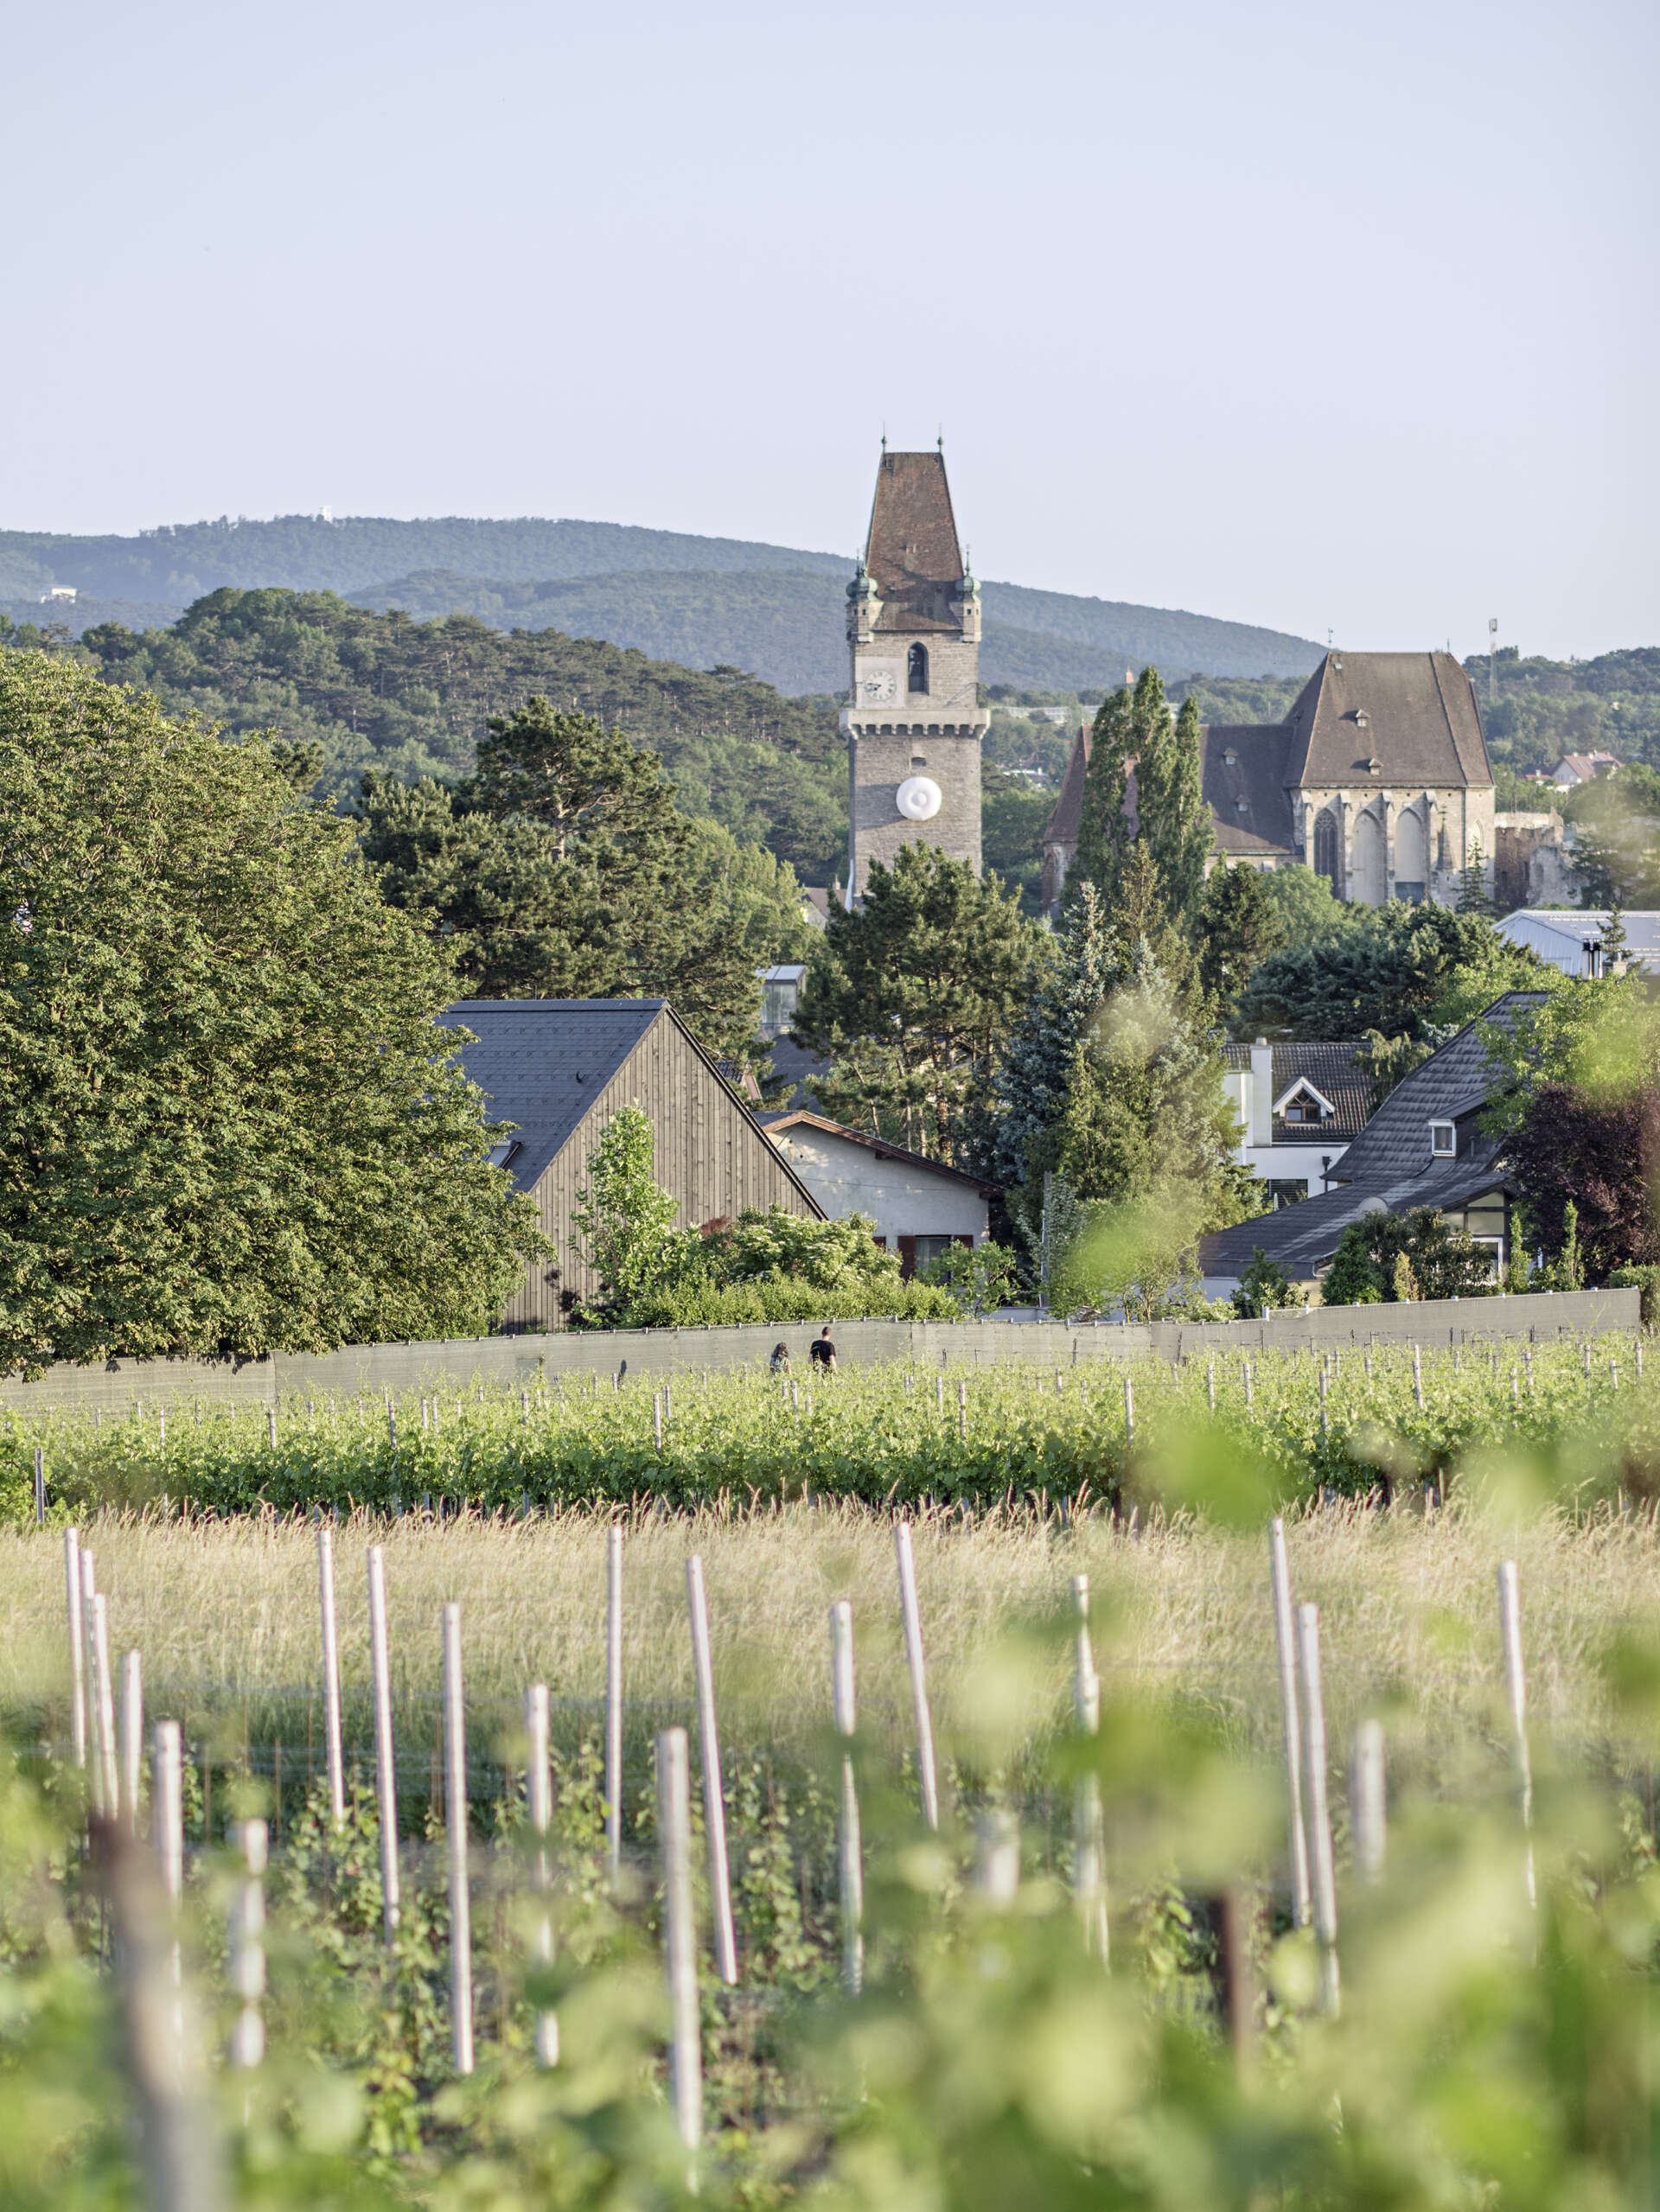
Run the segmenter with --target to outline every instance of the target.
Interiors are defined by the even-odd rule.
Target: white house
[[[1357,1048],[1348,1042],[1275,1043],[1259,1038],[1253,1045],[1229,1044],[1224,1047],[1224,1087],[1241,1127],[1235,1157],[1269,1186],[1277,1202],[1286,1203],[1325,1193],[1350,1143],[1364,1127],[1370,1111],[1370,1085],[1354,1059]]]
[[[906,1277],[955,1244],[978,1244],[989,1234],[989,1206],[996,1188],[941,1163],[808,1112],[794,1112],[765,1119],[763,1127],[827,1216],[842,1219],[859,1213],[872,1218],[877,1245],[898,1253]]]
[[[1611,917],[1606,909],[1522,908],[1505,916],[1497,927],[1500,934],[1514,944],[1529,947],[1567,975],[1580,978],[1602,972],[1602,937]],[[1621,921],[1626,935],[1625,957],[1629,964],[1660,971],[1660,912],[1650,910],[1622,911]]]

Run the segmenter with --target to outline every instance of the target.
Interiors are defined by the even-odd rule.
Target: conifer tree
[[[1202,988],[1224,1017],[1232,1011],[1259,961],[1284,943],[1283,928],[1258,870],[1248,865],[1230,865],[1220,861],[1206,881],[1198,908],[1199,973]]]
[[[1179,926],[1196,921],[1204,885],[1206,863],[1214,845],[1212,818],[1203,790],[1203,739],[1197,700],[1190,696],[1172,726],[1157,670],[1149,668],[1137,686],[1135,704],[1139,757],[1137,771],[1138,839],[1149,850],[1167,914]]]
[[[1023,1180],[1025,1145],[1050,1127],[1063,1112],[1075,1074],[1080,1045],[1119,979],[1119,963],[1095,884],[1087,878],[1082,882],[1061,934],[1056,969],[1032,1001],[1011,1039],[995,1084],[999,1116],[997,1145],[997,1174],[1007,1184]]]
[[[1472,836],[1469,843],[1465,864],[1459,874],[1459,886],[1455,902],[1456,910],[1460,913],[1491,916],[1496,911],[1495,902],[1490,891],[1479,839]]]

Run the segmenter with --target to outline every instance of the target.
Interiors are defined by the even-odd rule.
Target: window
[[[1394,895],[1396,901],[1414,905],[1424,902],[1426,892],[1426,883],[1421,880],[1405,881],[1397,878]]]
[[[505,1168],[521,1149],[520,1140],[510,1138],[501,1141],[491,1146],[487,1156],[488,1163],[495,1167]]]
[[[926,695],[929,690],[928,649],[918,642],[909,647],[907,687],[910,693]]]
[[[1314,834],[1314,872],[1326,880],[1335,893],[1338,889],[1338,843],[1337,821],[1330,811],[1325,811],[1317,818]]]
[[[1456,1128],[1452,1121],[1433,1120],[1429,1123],[1430,1147],[1433,1157],[1452,1157],[1456,1156]]]
[[[912,755],[910,760],[910,766],[914,770],[924,768],[927,765],[926,756],[923,755]]]

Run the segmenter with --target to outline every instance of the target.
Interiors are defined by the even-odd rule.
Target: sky
[[[1639,0],[1350,7],[1162,0],[1159,5],[662,5],[290,0],[282,10],[89,0],[8,41],[0,233],[0,527],[121,532],[221,514],[570,515],[850,552],[864,534],[878,441],[929,446],[942,429],[961,530],[981,577],[1252,621],[1361,650],[1500,642],[1562,657],[1660,641],[1656,140],[1660,11]]]

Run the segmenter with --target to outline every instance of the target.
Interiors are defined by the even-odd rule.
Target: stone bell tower
[[[890,866],[903,845],[923,843],[980,871],[980,741],[991,717],[978,703],[979,592],[961,558],[942,452],[888,452],[880,460],[866,549],[847,594],[852,703],[840,716],[849,749],[849,898],[862,897],[873,859]]]

